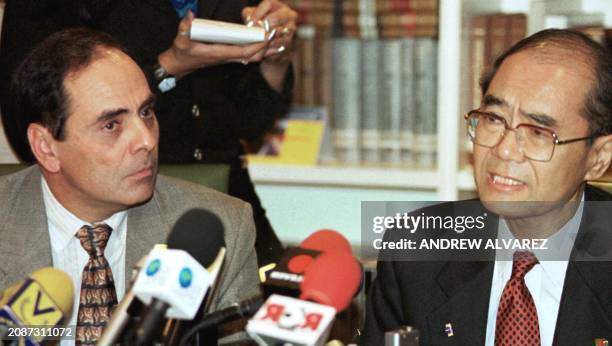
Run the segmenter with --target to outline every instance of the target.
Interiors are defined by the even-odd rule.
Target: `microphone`
[[[9,328],[19,328],[35,326],[50,330],[54,328],[63,327],[71,317],[74,297],[72,280],[67,274],[60,270],[48,267],[33,272],[30,277],[6,289],[0,297],[0,340],[11,340],[12,336],[8,335]],[[31,333],[31,335],[21,335],[4,345],[26,345],[37,346],[50,337],[59,337],[55,335],[47,335],[52,333]]]
[[[300,299],[313,301],[334,307],[339,312],[345,310],[350,304],[353,298],[358,291],[361,285],[362,275],[362,269],[360,263],[352,255],[340,252],[328,252],[322,254],[316,258],[311,266],[305,272],[304,279],[301,284],[301,292]]]
[[[283,295],[297,297],[300,293],[300,284],[303,279],[303,275],[307,268],[311,265],[313,260],[322,253],[327,252],[341,252],[351,254],[351,250],[350,243],[338,232],[333,230],[325,229],[316,231],[308,237],[297,247],[288,247],[275,267],[267,272],[263,281],[265,290],[267,294],[275,293]]]
[[[342,252],[352,254],[352,249],[350,244],[346,238],[342,234],[337,231],[329,229],[323,229],[316,231],[301,242],[300,247],[321,252]]]
[[[247,333],[260,345],[277,345],[287,343],[297,346],[316,346],[323,345],[329,334],[335,315],[349,306],[353,296],[359,288],[361,279],[361,268],[357,260],[351,255],[344,252],[332,252],[321,253],[306,270],[301,285],[302,292],[299,299],[272,294],[264,305],[247,324]]]
[[[201,330],[237,319],[252,316],[263,304],[263,300],[259,295],[238,303],[232,304],[230,307],[204,315],[199,323],[192,327],[180,340],[179,345],[186,345],[190,338],[197,332]]]
[[[260,346],[272,346],[289,344],[295,346],[316,346],[323,345],[324,341],[328,337],[336,312],[333,307],[274,294],[267,299],[265,303],[247,324],[246,331]]]
[[[207,292],[215,280],[220,270],[225,253],[224,232],[223,226],[218,217],[209,211],[198,209],[193,209],[182,215],[176,223],[168,238],[168,250],[153,249],[147,258],[145,265],[139,274],[133,288],[134,294],[149,307],[143,316],[142,321],[136,330],[136,344],[150,344],[161,332],[161,326],[166,318],[172,318],[184,320],[190,320],[194,318]]]

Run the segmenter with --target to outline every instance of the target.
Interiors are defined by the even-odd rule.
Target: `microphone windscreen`
[[[167,239],[167,245],[169,249],[177,249],[186,251],[204,267],[206,268],[210,266],[216,258],[220,249],[225,246],[224,237],[224,228],[222,222],[216,215],[209,211],[201,209],[191,209],[183,214],[176,222]]]
[[[39,284],[56,305],[57,308],[62,312],[64,316],[71,316],[73,307],[74,292],[73,287],[73,283],[70,277],[64,271],[49,267],[45,267],[34,272],[29,276]]]
[[[349,242],[342,234],[334,230],[328,229],[322,229],[313,233],[308,237],[299,245],[301,248],[319,251],[322,252],[327,252],[331,251],[352,254],[352,250]]]
[[[301,286],[301,292],[300,299],[307,300],[334,307],[338,313],[348,307],[360,286],[362,273],[360,264],[352,255],[341,252],[326,252],[318,256],[306,270]]]

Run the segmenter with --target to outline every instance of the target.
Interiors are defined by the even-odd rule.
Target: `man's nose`
[[[149,124],[144,120],[138,117],[133,121],[132,126],[132,150],[134,153],[142,150],[146,151],[150,151],[157,146],[158,136],[156,120],[154,124]]]
[[[526,159],[523,148],[520,142],[519,135],[516,130],[506,130],[502,136],[500,141],[494,149],[495,154],[500,158],[507,161],[522,162]]]

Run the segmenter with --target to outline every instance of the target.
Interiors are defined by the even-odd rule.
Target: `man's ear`
[[[30,147],[39,165],[46,170],[53,173],[57,173],[60,169],[60,163],[58,158],[56,145],[57,141],[52,135],[46,127],[39,123],[32,123],[28,126],[27,135]]]
[[[585,176],[585,180],[596,180],[602,176],[609,169],[612,159],[612,135],[607,135],[595,139],[594,143],[592,145],[587,158],[587,168]]]

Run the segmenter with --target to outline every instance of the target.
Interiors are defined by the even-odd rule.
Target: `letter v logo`
[[[55,307],[53,306],[45,308],[41,308],[41,301],[42,293],[43,292],[39,291],[37,293],[37,297],[34,309],[33,315],[36,316],[43,314],[51,313],[55,311]]]

